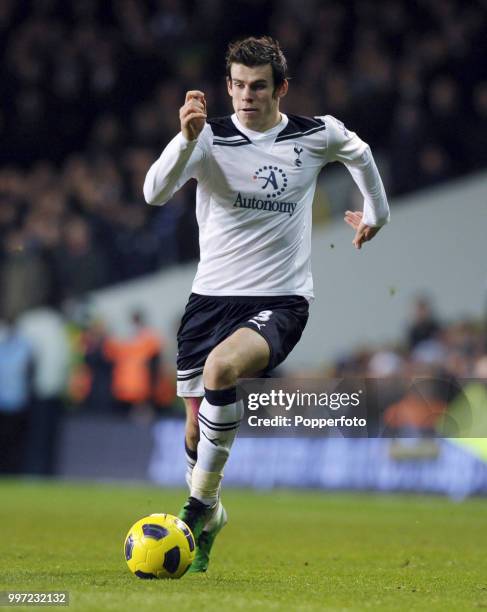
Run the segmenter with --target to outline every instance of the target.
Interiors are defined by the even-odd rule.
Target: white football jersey
[[[299,295],[311,300],[314,294],[311,270],[311,209],[319,172],[328,162],[339,161],[346,165],[364,196],[364,222],[371,226],[381,226],[389,221],[389,208],[382,182],[368,145],[331,115],[313,118],[282,114],[282,121],[268,132],[260,133],[245,129],[235,116],[208,120],[197,140],[189,142],[179,133],[169,144],[148,172],[144,186],[144,194],[148,204],[163,205],[190,178],[197,179],[196,214],[199,226],[200,260],[192,289],[194,293],[218,296],[260,296]]]

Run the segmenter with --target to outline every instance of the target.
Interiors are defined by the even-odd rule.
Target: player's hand
[[[363,243],[371,240],[377,234],[381,227],[371,227],[362,222],[363,212],[359,211],[350,211],[346,210],[344,218],[345,222],[353,228],[356,232],[352,243],[357,249],[361,249]]]
[[[206,102],[204,93],[200,91],[195,90],[186,92],[185,104],[180,109],[179,113],[181,125],[181,131],[184,137],[189,141],[197,139],[204,127],[206,119]]]

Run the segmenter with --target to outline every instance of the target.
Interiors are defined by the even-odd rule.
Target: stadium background
[[[487,199],[487,6],[484,0],[367,1],[271,0],[121,0],[66,2],[59,0],[1,0],[0,5],[0,328],[0,517],[2,548],[0,590],[33,590],[69,589],[72,610],[175,609],[336,610],[461,610],[487,606],[485,539],[487,356],[485,325],[485,203]],[[224,89],[224,52],[229,39],[266,32],[278,37],[288,58],[293,81],[282,110],[304,114],[334,114],[371,145],[390,198],[393,222],[359,253],[354,252],[342,212],[362,205],[349,174],[336,163],[326,168],[319,181],[314,209],[313,251],[316,300],[304,338],[279,373],[296,377],[371,376],[388,384],[397,378],[430,377],[437,382],[410,395],[400,390],[372,415],[400,434],[398,439],[237,439],[225,476],[225,502],[231,521],[217,542],[209,574],[163,584],[137,583],[123,567],[122,541],[131,522],[153,512],[176,512],[185,496],[182,407],[175,397],[175,333],[189,290],[198,254],[193,185],[188,185],[165,206],[151,208],[142,201],[142,185],[148,166],[178,129],[178,111],[187,88],[204,90],[212,116],[229,113],[229,100]],[[449,439],[434,436],[442,414],[453,427]]]
[[[224,52],[228,41],[242,35],[269,33],[278,38],[288,58],[292,80],[283,112],[335,115],[371,145],[381,171],[392,208],[392,224],[357,256],[342,220],[344,209],[360,207],[358,194],[345,170],[333,164],[321,175],[315,203],[314,266],[317,298],[308,334],[280,373],[296,376],[432,376],[458,379],[487,379],[487,346],[484,322],[487,132],[486,4],[480,1],[427,0],[419,6],[400,0],[387,2],[197,1],[163,0],[66,3],[54,0],[0,2],[0,40],[2,96],[0,103],[0,312],[0,435],[1,473],[91,479],[149,480],[164,485],[183,486],[182,409],[174,394],[174,338],[198,255],[193,185],[188,185],[161,209],[143,203],[142,185],[148,166],[178,129],[178,110],[188,88],[205,90],[211,116],[229,113],[229,101],[224,88]],[[278,440],[265,445],[245,438],[237,443],[225,477],[229,484],[265,488],[278,486],[433,492],[460,499],[487,491],[485,428],[463,433],[463,441],[429,440],[413,399],[401,398],[406,422],[422,438],[398,444],[387,440]],[[484,381],[468,395],[470,409],[483,412],[487,399]],[[136,354],[142,356],[139,370],[125,363]],[[441,411],[453,409],[443,397]]]

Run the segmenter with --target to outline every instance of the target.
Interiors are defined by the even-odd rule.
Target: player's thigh
[[[205,384],[216,377],[227,376],[229,380],[244,376],[250,376],[266,369],[270,358],[270,350],[268,342],[257,332],[249,328],[239,328],[214,348],[209,355],[205,365],[204,376]]]

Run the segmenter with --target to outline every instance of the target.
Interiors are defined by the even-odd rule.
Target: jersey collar
[[[231,115],[232,121],[237,129],[246,136],[249,140],[253,141],[274,140],[278,135],[282,131],[287,127],[289,121],[287,115],[281,112],[281,121],[272,128],[264,132],[260,132],[248,129],[242,125],[235,113]]]

